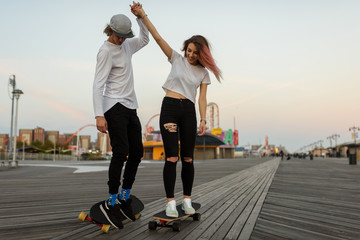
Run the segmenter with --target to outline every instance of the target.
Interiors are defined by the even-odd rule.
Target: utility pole
[[[53,161],[57,160],[56,159],[56,136],[55,134],[54,143],[54,156]]]
[[[9,151],[7,152],[11,152],[12,147],[13,129],[13,124],[14,106],[14,94],[12,94],[10,99],[12,100],[12,104],[11,119],[10,136],[9,147]],[[9,80],[9,84],[12,88],[11,94],[12,93],[13,93],[16,87],[16,79],[15,75],[10,75]],[[9,155],[9,162],[10,160],[10,153]]]
[[[355,159],[354,161],[356,162],[352,163],[351,159],[350,161],[350,164],[357,164],[357,152],[356,139],[358,135],[358,132],[360,129],[359,127],[352,126],[354,127],[350,127],[349,129],[350,133],[352,131],[353,133],[352,134],[354,139],[355,155]]]
[[[11,93],[13,93],[13,97],[14,95],[16,99],[16,107],[15,124],[14,134],[13,149],[13,154],[12,167],[16,167],[16,150],[17,146],[16,142],[17,134],[17,129],[18,111],[18,101],[20,97],[21,94],[23,94],[22,90],[16,89]]]
[[[327,137],[327,138],[330,142],[330,148],[332,148],[332,137],[333,139],[332,135],[330,136]]]
[[[333,134],[333,137],[335,141],[336,156],[338,156],[340,157],[340,155],[338,155],[337,139],[338,138],[341,136],[338,134]]]
[[[337,155],[337,138],[341,136],[338,134],[333,134],[327,138],[330,140],[330,146],[332,142],[331,140],[334,139],[335,141],[335,158]],[[331,147],[332,149],[332,146]]]
[[[321,140],[319,141],[320,145],[320,156],[322,156],[322,151],[323,145],[322,147],[323,140]]]

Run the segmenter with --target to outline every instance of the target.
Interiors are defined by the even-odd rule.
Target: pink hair
[[[192,43],[198,48],[199,54],[199,61],[200,65],[210,70],[215,76],[220,83],[222,78],[222,73],[220,69],[217,66],[213,57],[212,56],[210,49],[209,44],[205,37],[204,37],[200,35],[197,35],[193,36],[184,42],[184,45],[182,50],[185,51],[185,57],[186,55],[186,50],[189,44]]]

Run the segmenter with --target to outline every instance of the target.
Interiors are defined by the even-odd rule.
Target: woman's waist
[[[165,97],[168,97],[178,99],[187,99],[186,97],[179,93],[169,90],[167,90],[166,93]]]

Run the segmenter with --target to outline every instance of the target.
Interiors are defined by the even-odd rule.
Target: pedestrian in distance
[[[108,220],[117,227],[123,228],[121,221],[117,221],[121,213],[131,220],[135,220],[134,213],[132,213],[131,206],[130,192],[136,176],[137,170],[143,156],[143,150],[141,130],[141,125],[137,113],[138,104],[134,88],[134,78],[132,64],[132,55],[148,44],[149,40],[149,33],[141,17],[135,14],[137,22],[140,28],[140,32],[138,37],[134,37],[131,20],[125,14],[117,14],[112,17],[104,32],[108,37],[98,51],[95,75],[93,86],[93,103],[96,120],[96,125],[98,130],[103,133],[109,133],[111,147],[113,152],[108,172],[108,178],[109,198],[100,208]],[[121,180],[122,169],[125,164],[122,185]],[[131,8],[138,6],[134,3]],[[122,188],[119,194],[120,185]]]
[[[167,199],[166,210],[166,215],[170,217],[178,217],[174,195],[174,191],[176,179],[176,168],[179,157],[179,149],[178,142],[180,138],[180,157],[182,165],[181,176],[183,188],[183,197],[182,208],[186,214],[194,214],[195,211],[191,203],[191,197],[194,178],[194,166],[193,162],[195,142],[197,130],[197,124],[195,106],[195,101],[198,88],[200,88],[198,101],[200,116],[199,135],[201,136],[205,134],[206,127],[207,87],[210,82],[209,70],[213,73],[219,82],[222,77],[221,72],[215,63],[210,50],[209,44],[206,38],[200,35],[195,35],[185,41],[182,49],[184,56],[174,50],[168,44],[160,35],[145,12],[141,4],[134,4],[131,11],[136,15],[141,17],[152,36],[172,65],[172,67],[167,79],[162,87],[165,92],[165,96],[162,102],[160,117],[160,129],[163,141],[165,152],[165,162],[163,170],[163,180]]]

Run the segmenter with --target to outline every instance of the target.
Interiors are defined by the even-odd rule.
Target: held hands
[[[198,136],[203,136],[205,133],[206,129],[206,125],[205,121],[201,121],[200,123]]]
[[[97,116],[96,119],[96,126],[99,131],[103,133],[107,133],[108,128],[106,119],[104,118],[106,117],[101,116]]]
[[[137,3],[133,1],[133,5],[130,5],[131,11],[135,16],[139,18],[143,18],[146,15],[142,7],[142,3],[141,5],[138,1]]]

